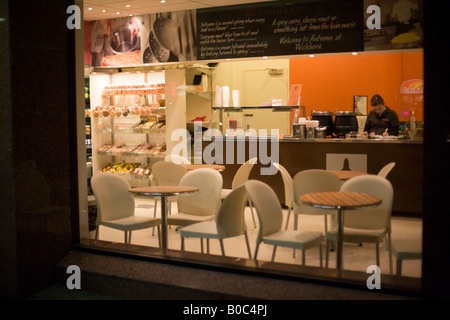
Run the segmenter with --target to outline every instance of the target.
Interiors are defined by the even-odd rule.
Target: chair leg
[[[323,265],[322,250],[322,243],[319,243],[319,252],[320,266],[322,269]]]
[[[288,210],[286,222],[285,229],[286,231],[288,228],[288,226],[291,213],[291,208],[288,209]]]
[[[401,259],[397,259],[396,268],[396,275],[399,276],[401,275],[402,267],[402,261]]]
[[[184,251],[185,247],[185,238],[183,237],[181,237],[181,251]]]
[[[201,250],[202,255],[204,252],[203,244],[203,240],[204,239],[200,238]]]
[[[206,239],[207,247],[207,254],[211,253],[210,252],[210,243],[209,238]]]
[[[249,242],[248,235],[246,231],[244,231],[244,235],[248,251],[249,257],[249,259],[252,259],[251,254],[251,252]]]
[[[129,231],[128,242],[128,243],[132,243],[131,242],[132,231]]]
[[[255,215],[253,210],[253,206],[251,200],[248,201],[251,212],[253,222],[255,229],[256,227],[256,222]]]
[[[128,243],[128,235],[126,230],[124,233],[124,242],[126,246]]]
[[[154,201],[154,217],[156,217],[157,205],[157,198],[155,198]],[[152,236],[154,236],[154,232],[155,228],[154,226],[152,229]]]
[[[325,260],[325,267],[328,268],[329,252],[329,245],[330,241],[326,240],[326,245]]]
[[[274,246],[272,257],[271,261],[273,262],[275,258],[277,246]]]
[[[225,257],[225,253],[223,241],[222,239],[219,239],[221,249],[222,255],[223,256]],[[209,239],[208,240],[209,242]]]
[[[298,230],[298,216],[299,216],[298,214],[294,214],[294,230]]]
[[[161,229],[160,225],[157,226],[158,236],[158,240],[159,248],[161,248],[161,241],[162,243],[161,238],[162,235],[161,234]]]
[[[305,265],[306,255],[306,251],[304,248],[302,251],[302,265],[304,266]]]
[[[99,234],[99,227],[101,226],[97,226],[96,228],[95,235],[95,240],[98,240]]]
[[[388,239],[388,245],[389,261],[390,273],[392,276],[393,272],[393,264],[392,257],[391,240],[391,235],[390,233],[387,235]]]
[[[256,262],[258,253],[260,243],[257,243],[256,246],[255,250],[254,259]]]

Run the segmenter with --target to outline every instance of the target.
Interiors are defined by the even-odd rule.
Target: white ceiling
[[[142,15],[161,12],[172,12],[176,11],[196,9],[234,5],[250,3],[273,1],[271,0],[167,0],[164,4],[159,0],[84,0],[84,20],[96,20],[116,18],[132,15]],[[101,12],[106,9],[105,13]],[[130,7],[126,7],[126,5],[130,5]],[[120,15],[116,13],[120,11]],[[92,10],[87,9],[92,8]]]

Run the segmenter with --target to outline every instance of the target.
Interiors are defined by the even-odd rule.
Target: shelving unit
[[[165,115],[165,95],[164,72],[146,72],[107,74],[96,73],[91,76],[91,97],[93,166],[93,173],[101,171],[110,171],[122,175],[133,187],[146,186],[150,184],[151,165],[156,161],[164,159],[166,144]]]
[[[299,108],[299,106],[292,105],[290,106],[252,106],[230,107],[212,107],[211,118],[211,119],[215,119],[214,118],[216,111],[220,111],[219,120],[221,124],[223,121],[223,112],[241,112],[244,110],[251,110],[251,109],[255,110],[272,109],[273,112],[288,112],[293,109]],[[220,130],[223,134],[223,129],[221,125]],[[212,122],[209,127],[209,129],[212,129]]]

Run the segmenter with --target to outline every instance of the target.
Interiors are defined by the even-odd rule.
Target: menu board
[[[197,45],[198,51],[197,56],[199,60],[204,60],[228,58],[239,58],[263,56],[294,55],[313,53],[324,53],[358,51],[364,51],[364,24],[363,1],[344,0],[342,1],[323,1],[307,3],[300,3],[292,2],[291,4],[272,2],[268,5],[253,6],[226,7],[222,10],[201,9],[197,11]]]

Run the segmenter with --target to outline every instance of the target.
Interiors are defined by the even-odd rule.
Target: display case
[[[94,73],[90,76],[91,100],[92,161],[93,173],[107,171],[122,175],[133,187],[151,185],[151,165],[155,162],[164,159],[166,152],[165,93],[164,71],[154,72],[148,72],[131,72],[110,74],[102,73]]]

